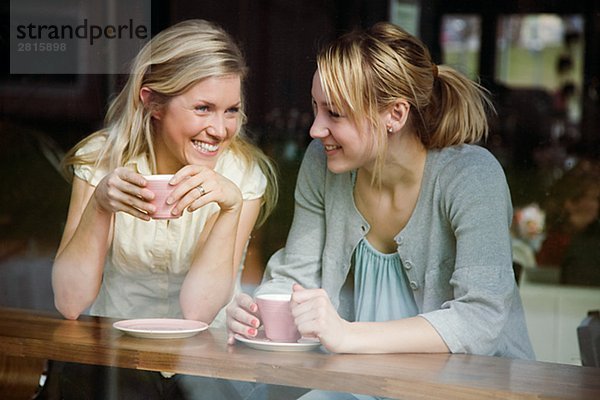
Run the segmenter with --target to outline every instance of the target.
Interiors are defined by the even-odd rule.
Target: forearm
[[[236,274],[238,265],[235,261],[236,238],[240,216],[240,209],[224,212],[220,212],[206,240],[198,250],[194,257],[192,264],[182,286],[180,296],[180,305],[185,318],[211,322],[222,307],[230,301],[235,282]]]
[[[419,316],[400,320],[383,322],[356,322],[348,323],[347,333],[343,338],[338,349],[332,350],[341,353],[446,353],[450,351],[441,337],[429,322]]]
[[[73,234],[66,243],[62,243],[53,264],[52,281],[56,308],[68,319],[76,319],[95,299],[99,291],[102,280],[103,267],[108,247],[108,240],[113,214],[98,207],[92,195]]]

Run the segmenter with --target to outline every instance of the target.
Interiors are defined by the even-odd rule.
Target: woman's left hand
[[[343,352],[343,342],[347,340],[350,333],[350,323],[340,317],[333,305],[329,297],[324,289],[304,289],[300,284],[294,284],[292,298],[292,312],[299,332],[305,337],[315,337],[319,339],[322,345],[332,352]]]
[[[218,204],[222,212],[240,211],[243,203],[242,195],[240,190],[233,182],[222,175],[207,167],[195,165],[187,165],[180,169],[173,177],[170,182],[175,188],[167,200],[167,204],[174,204],[175,206],[171,212],[175,215],[180,215],[186,209],[192,212],[213,201]]]

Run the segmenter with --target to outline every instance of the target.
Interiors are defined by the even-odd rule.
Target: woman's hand
[[[226,320],[228,332],[228,344],[234,344],[234,334],[240,334],[249,337],[255,337],[260,323],[258,316],[258,306],[248,294],[240,293],[235,298],[233,302],[226,308]]]
[[[154,197],[154,193],[145,187],[146,181],[143,176],[125,167],[120,167],[104,177],[98,184],[94,192],[94,198],[99,208],[107,212],[114,213],[121,211],[125,212],[133,216],[147,221],[150,220],[150,215],[157,210],[150,202]]]
[[[167,200],[167,204],[174,205],[172,212],[175,215],[180,215],[186,209],[191,212],[211,202],[216,202],[219,206],[222,212],[240,211],[242,206],[243,201],[241,191],[233,182],[222,175],[209,168],[196,165],[187,165],[180,169],[171,179],[170,184],[177,185]]]
[[[304,289],[300,284],[294,284],[292,298],[292,312],[298,329],[303,337],[315,337],[319,339],[322,345],[332,352],[343,352],[344,341],[348,339],[350,332],[350,323],[341,318],[332,304],[329,297],[324,289]]]

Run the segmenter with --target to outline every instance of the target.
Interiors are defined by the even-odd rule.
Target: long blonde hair
[[[321,83],[328,101],[337,109],[342,110],[358,127],[361,121],[367,121],[375,134],[374,145],[377,151],[376,171],[382,171],[384,154],[387,148],[387,132],[380,119],[380,113],[399,99],[405,99],[410,105],[409,123],[426,149],[446,147],[466,143],[475,143],[486,137],[488,131],[487,110],[494,110],[485,89],[448,66],[438,66],[433,63],[429,51],[422,42],[399,27],[389,23],[381,22],[368,29],[352,31],[331,42],[317,54],[317,64]]]
[[[125,165],[130,161],[142,156],[147,158],[152,171],[156,174],[156,160],[153,142],[152,112],[166,105],[170,99],[185,92],[199,81],[209,77],[232,75],[239,76],[243,83],[247,73],[247,68],[242,52],[229,34],[216,24],[202,20],[188,20],[179,23],[159,33],[142,48],[133,62],[130,74],[124,87],[111,103],[105,118],[104,128],[85,138],[66,154],[62,167],[72,177],[72,166],[79,164],[93,164],[108,170]],[[264,203],[257,224],[261,225],[274,208],[278,197],[276,172],[270,159],[247,138],[244,129],[246,119],[243,92],[237,131],[230,145],[230,149],[244,160],[249,168],[252,163],[257,163],[267,178],[268,183],[263,199]],[[98,136],[105,137],[105,143],[99,151],[77,156],[77,151]],[[144,106],[139,96],[142,87],[148,87],[153,94],[149,105]]]

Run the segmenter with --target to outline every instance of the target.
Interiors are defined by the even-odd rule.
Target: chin
[[[203,157],[196,154],[195,154],[191,156],[188,156],[186,161],[190,165],[196,165],[206,167],[211,169],[215,169],[214,168],[217,162],[219,155],[208,157]]]
[[[216,159],[215,161],[199,160],[194,160],[189,164],[201,166],[211,169],[215,169],[214,168],[216,164]]]
[[[343,165],[339,163],[332,162],[328,162],[327,165],[329,171],[335,174],[338,174],[347,172],[351,170],[351,168],[347,165]]]

